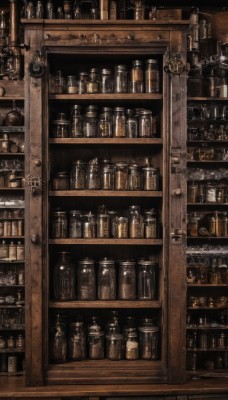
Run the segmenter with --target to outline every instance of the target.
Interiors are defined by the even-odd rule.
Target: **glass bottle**
[[[83,238],[89,238],[87,239],[95,238],[96,236],[96,224],[95,215],[90,212],[87,214],[83,215],[82,221],[83,223],[82,228],[83,226]]]
[[[81,94],[86,94],[86,85],[88,81],[89,77],[89,74],[86,72],[80,72],[79,74],[78,89],[78,93]]]
[[[71,107],[71,121],[70,136],[73,137],[82,137],[83,135],[83,131],[82,127],[83,127],[82,123],[81,106],[76,104]]]
[[[56,211],[52,213],[52,218],[51,222],[52,226],[52,238],[58,239],[61,238],[67,238],[68,236],[68,229],[67,212],[65,211]]]
[[[144,234],[144,227],[143,218],[140,212],[140,207],[136,206],[130,206],[129,209],[128,213],[129,215],[129,238],[134,239],[143,238]]]
[[[99,116],[98,127],[98,136],[101,137],[105,138],[112,137],[112,129],[113,121],[112,112],[112,108],[108,107],[103,107]]]
[[[127,69],[125,65],[116,65],[115,69],[114,80],[114,89],[115,93],[127,93],[128,86],[127,75]]]
[[[81,8],[79,0],[75,0],[74,2],[73,11],[73,15],[74,19],[81,19],[82,17]]]
[[[139,329],[139,333],[140,353],[140,359],[147,360],[157,360],[158,358],[158,338],[159,328],[156,326],[141,326],[137,329]]]
[[[152,131],[152,111],[144,109],[139,112],[139,137],[143,138],[147,137],[151,137],[153,136]]]
[[[153,261],[148,260],[144,260],[140,261],[139,259],[138,264],[138,296],[139,300],[154,300],[155,298],[155,291],[156,287],[155,283],[155,265]]]
[[[102,164],[101,167],[101,190],[113,190],[114,188],[114,166],[111,164]]]
[[[46,7],[46,18],[49,19],[54,19],[55,17],[54,12],[54,8],[52,0],[47,0]]]
[[[99,260],[98,279],[98,299],[101,300],[115,300],[116,298],[116,275],[115,264],[114,260],[106,258]]]
[[[70,174],[70,189],[77,190],[82,190],[86,188],[86,164],[84,163],[80,160],[75,160],[73,163]]]
[[[113,93],[113,89],[114,83],[112,76],[111,70],[106,68],[105,68],[101,70],[101,84],[100,82],[101,89],[101,93]]]
[[[98,213],[97,216],[97,238],[110,238],[110,216],[106,213]]]
[[[82,360],[86,358],[86,338],[83,323],[82,321],[77,321],[75,322],[71,322],[70,325],[70,332],[68,341],[69,351],[69,358],[72,360]]]
[[[113,227],[113,237],[119,239],[127,239],[128,237],[128,219],[127,217],[117,216],[113,219],[114,226]]]
[[[114,174],[115,180],[115,190],[128,190],[128,165],[127,163],[123,161],[120,161],[115,163],[115,170]]]
[[[110,315],[108,321],[106,325],[106,330],[107,334],[114,333],[120,333],[121,329],[120,330],[119,319],[119,312],[117,311],[111,311],[109,315]]]
[[[149,210],[145,210],[144,213],[144,237],[147,239],[154,239],[158,238],[158,223],[157,219],[156,210],[155,209],[151,209]]]
[[[96,68],[92,68],[90,71],[88,83],[87,81],[86,85],[86,89],[88,94],[94,94],[99,93],[99,77],[98,70]]]
[[[67,78],[66,86],[66,90],[68,94],[77,94],[78,92],[78,84],[77,77],[72,75],[68,75]]]
[[[119,333],[111,333],[107,335],[106,336],[106,357],[110,360],[121,360],[123,357],[123,335]]]
[[[125,345],[125,358],[128,360],[137,360],[139,357],[139,344],[136,330],[131,332],[129,332],[127,338]]]
[[[90,331],[88,335],[88,358],[94,360],[99,360],[104,358],[104,332],[103,332],[99,330],[97,331]]]
[[[155,59],[148,59],[146,60],[145,77],[145,92],[148,93],[157,93],[159,92],[160,80],[158,65],[158,61]]]
[[[63,5],[64,19],[68,20],[71,19],[72,19],[72,12],[71,5],[71,1],[67,0],[64,0]]]
[[[136,273],[135,262],[133,261],[120,261],[119,264],[119,276],[118,280],[119,284],[119,289],[118,298],[121,300],[135,300],[136,298]]]
[[[52,179],[52,190],[69,190],[69,176],[67,171],[59,171],[61,172],[57,172]]]
[[[29,1],[26,6],[26,9],[25,14],[27,19],[31,19],[35,18],[35,10],[34,5],[32,1]]]
[[[69,301],[75,299],[75,290],[76,284],[75,269],[74,265],[70,262],[70,253],[66,252],[59,252],[57,261],[54,267],[53,276],[53,283],[54,299],[57,301]]]
[[[96,282],[95,275],[94,260],[92,259],[86,258],[81,260],[80,259],[78,266],[78,299],[81,300],[94,300],[96,297]]]
[[[83,120],[83,131],[84,137],[88,138],[97,136],[98,127],[97,118],[97,113],[95,109],[87,109],[87,110],[84,115]]]
[[[126,124],[125,109],[122,107],[116,107],[114,108],[113,121],[113,136],[118,138],[119,137],[126,137]]]
[[[129,172],[128,179],[128,189],[131,190],[136,191],[141,190],[141,173],[140,168],[138,164],[130,164],[128,168]]]
[[[58,113],[57,118],[57,119],[52,121],[52,136],[55,138],[65,138],[69,137],[70,129],[70,121],[66,119],[66,114],[64,113]]]
[[[65,325],[61,319],[60,315],[58,313],[56,317],[56,322],[53,328],[52,329],[50,341],[50,356],[51,362],[58,363],[65,363],[67,360],[67,341],[65,329]]]
[[[138,137],[138,120],[136,116],[135,117],[135,113],[134,109],[126,109],[126,136],[130,138],[134,138]]]
[[[132,63],[131,73],[130,92],[133,93],[143,93],[144,89],[144,74],[141,60],[134,60]]]
[[[35,12],[36,18],[41,19],[43,19],[44,15],[44,11],[42,1],[38,0],[36,3]]]
[[[91,160],[87,166],[86,179],[86,185],[87,189],[94,190],[98,190],[100,189],[101,177],[100,170],[100,166],[99,162],[97,158]]]
[[[72,238],[81,238],[82,236],[82,222],[81,211],[79,210],[70,210],[69,213],[69,237]]]

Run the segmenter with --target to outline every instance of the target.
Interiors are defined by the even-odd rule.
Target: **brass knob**
[[[178,197],[180,197],[182,193],[180,188],[178,188],[174,190],[174,195]]]
[[[41,160],[40,159],[36,159],[35,161],[34,159],[34,165],[38,167],[41,166]]]
[[[31,243],[36,244],[40,243],[39,242],[39,238],[38,234],[35,234],[31,235]]]
[[[180,160],[178,156],[173,156],[172,159],[172,163],[175,164],[179,164]]]

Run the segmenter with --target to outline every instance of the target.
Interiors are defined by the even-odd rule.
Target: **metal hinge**
[[[42,179],[40,176],[33,176],[30,174],[26,177],[25,182],[26,180],[26,184],[29,188],[31,193],[34,195],[38,194],[42,189],[43,184]]]

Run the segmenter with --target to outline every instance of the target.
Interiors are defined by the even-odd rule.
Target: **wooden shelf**
[[[228,100],[227,96],[226,98],[214,97],[189,97],[191,96],[187,97],[187,100],[190,101],[217,101],[219,102],[228,101]]]
[[[21,260],[14,260],[4,259],[6,260],[1,259],[0,262],[0,264],[20,264],[25,263],[25,260],[19,261]]]
[[[25,128],[23,127],[25,126],[0,126],[0,133],[23,133]],[[2,100],[1,96],[0,99]]]
[[[13,239],[17,240],[21,240],[25,238],[24,236],[0,236],[0,239],[4,239],[2,240],[7,239],[12,239],[13,241]]]
[[[197,327],[191,326],[187,326],[186,329],[189,330],[213,330],[211,331],[215,330],[217,331],[218,330],[228,330],[228,325],[224,325],[212,326],[208,325],[204,325],[202,326],[195,326]]]
[[[187,144],[190,145],[207,144],[213,145],[213,146],[217,144],[228,144],[228,140],[220,140],[216,139],[214,140],[210,140],[212,141],[206,140],[187,140]]]
[[[209,348],[203,349],[205,348],[196,348],[188,349],[187,347],[186,351],[189,352],[228,352],[228,348],[219,348],[213,349]]]
[[[204,287],[228,287],[228,285],[226,284],[209,284],[211,283],[205,284],[199,284],[195,283],[197,284],[187,284],[187,287],[199,287],[197,288]],[[193,266],[192,268],[194,268]]]
[[[214,206],[218,207],[222,206],[226,206],[227,208],[228,204],[228,203],[216,203],[210,202],[212,203],[187,203],[187,206],[198,206],[196,207],[203,206],[207,207]]]
[[[130,145],[128,144],[135,145],[160,145],[162,144],[162,140],[163,139],[154,137],[152,138],[100,138],[94,137],[96,138],[50,138],[49,140],[49,144],[70,145],[74,144],[75,145],[81,144],[84,145],[90,145],[88,144],[97,145],[104,145],[102,144],[109,145]]]
[[[18,152],[12,153],[14,152],[8,152],[6,153],[0,152],[0,157],[12,157],[25,156],[25,154],[23,153]]]
[[[132,246],[133,245],[146,245],[151,246],[162,245],[162,239],[116,239],[112,238],[108,239],[101,239],[97,238],[91,239],[80,238],[74,239],[67,238],[65,239],[49,239],[49,244],[52,245],[128,245]]]
[[[204,161],[200,160],[187,160],[187,164],[209,164],[207,165],[214,164],[226,164],[227,166],[227,160],[202,160]]]
[[[227,305],[223,305],[225,306],[211,307],[207,306],[191,307],[187,307],[188,310],[214,310],[212,311],[217,310],[226,309],[227,307]]]
[[[0,327],[0,331],[23,331],[25,330],[25,326],[21,326],[21,325],[18,327]]]
[[[144,308],[153,309],[161,308],[161,302],[154,300],[155,301],[150,300],[146,301],[140,300],[112,300],[114,301],[106,300],[107,301],[99,300],[84,301],[78,300],[73,301],[67,301],[63,302],[51,301],[49,303],[49,308],[66,309],[64,308],[71,309],[81,309],[88,308],[97,309],[110,308],[131,309],[140,309]]]
[[[0,188],[0,192],[6,191],[21,192],[25,190],[25,188],[13,188],[3,187],[5,188]],[[9,208],[13,208],[15,207],[11,206],[6,207]],[[15,208],[19,208],[17,207],[16,207]]]
[[[162,197],[162,191],[126,191],[104,190],[62,190],[54,191],[56,190],[52,190],[50,191],[49,192],[49,196],[58,197]]]
[[[1,285],[0,283],[0,288],[23,288],[26,286],[24,285],[7,285],[9,284],[5,285]]]
[[[92,100],[101,101],[110,101],[112,102],[116,100],[126,101],[138,101],[151,100],[149,101],[158,100],[162,100],[163,97],[162,94],[148,93],[116,93],[106,94],[100,93],[98,94],[49,94],[49,100],[71,100],[75,101],[75,100],[79,101],[81,100],[88,101]]]
[[[17,308],[24,308],[25,307],[23,303],[23,305],[19,305],[15,304],[14,305],[0,304],[0,308],[14,309]]]
[[[5,349],[0,349],[0,353],[4,354],[7,353],[5,354],[12,353],[23,353],[25,352],[25,348],[24,350],[19,350],[16,348],[9,349],[7,348]]]

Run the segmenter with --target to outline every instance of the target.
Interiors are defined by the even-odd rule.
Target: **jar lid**
[[[147,166],[148,167],[142,167],[142,170],[146,171],[150,171],[156,173],[157,171],[158,170],[154,167],[151,167]]]
[[[139,169],[139,165],[136,163],[132,164],[130,164],[129,167],[130,171],[131,170]]]
[[[83,258],[85,259],[79,260],[79,264],[82,265],[94,265],[94,263],[95,263],[93,259],[87,258]]]
[[[91,68],[90,71],[90,73],[98,74],[98,69],[96,68]]]
[[[54,176],[59,177],[68,177],[69,176],[67,171],[59,171],[61,172],[56,172],[56,175]]]
[[[123,334],[117,333],[111,333],[107,335],[106,336],[107,339],[118,340],[122,340],[123,338]]]
[[[111,70],[109,69],[103,68],[101,71],[102,74],[107,75],[111,75]]]
[[[152,111],[150,110],[149,110],[143,109],[145,110],[140,110],[139,113],[141,115],[152,115]]]
[[[145,333],[151,333],[158,332],[159,330],[159,328],[155,326],[141,326],[137,328],[139,329],[138,330]]]
[[[54,124],[61,125],[70,125],[70,121],[61,119],[57,119],[59,120],[53,120],[52,122],[53,126]]]
[[[80,160],[74,160],[73,163],[75,165],[85,165],[86,163],[84,161]]]
[[[65,216],[63,217],[67,216],[67,212],[65,211],[54,211],[52,214],[52,216]]]
[[[138,260],[138,265],[145,266],[149,266],[153,267],[152,266],[154,267],[156,265],[155,262],[154,262],[150,260]]]
[[[158,60],[156,59],[147,59],[146,62],[146,64],[157,64],[158,62]]]
[[[83,327],[84,323],[83,321],[76,321],[74,322],[70,322],[70,326],[73,328],[74,327]]]
[[[115,264],[115,260],[114,259],[110,259],[105,257],[105,258],[99,260],[99,265],[103,266],[103,265],[107,266],[111,266]]]
[[[89,331],[88,336],[92,337],[96,337],[100,338],[104,336],[104,332],[102,331],[96,330],[98,331]]]
[[[115,68],[117,71],[126,71],[127,68],[126,65],[116,65]]]
[[[71,110],[81,110],[82,107],[80,105],[76,104],[75,104],[71,106]]]
[[[142,61],[140,60],[133,60],[132,63],[133,66],[140,66],[141,68],[142,64]]]
[[[119,264],[122,266],[126,266],[133,267],[137,264],[136,263],[135,261],[125,260],[127,261],[119,261]]]
[[[124,112],[125,110],[125,108],[123,107],[116,107],[115,106],[114,111],[119,112]]]
[[[119,161],[115,163],[115,166],[118,167],[127,167],[128,165],[128,163],[123,161]]]
[[[112,112],[113,111],[111,107],[102,107],[101,110],[102,114],[103,113],[109,112],[108,113],[110,112],[111,114]]]
[[[69,213],[71,217],[76,216],[81,216],[82,212],[81,210],[70,210]]]

